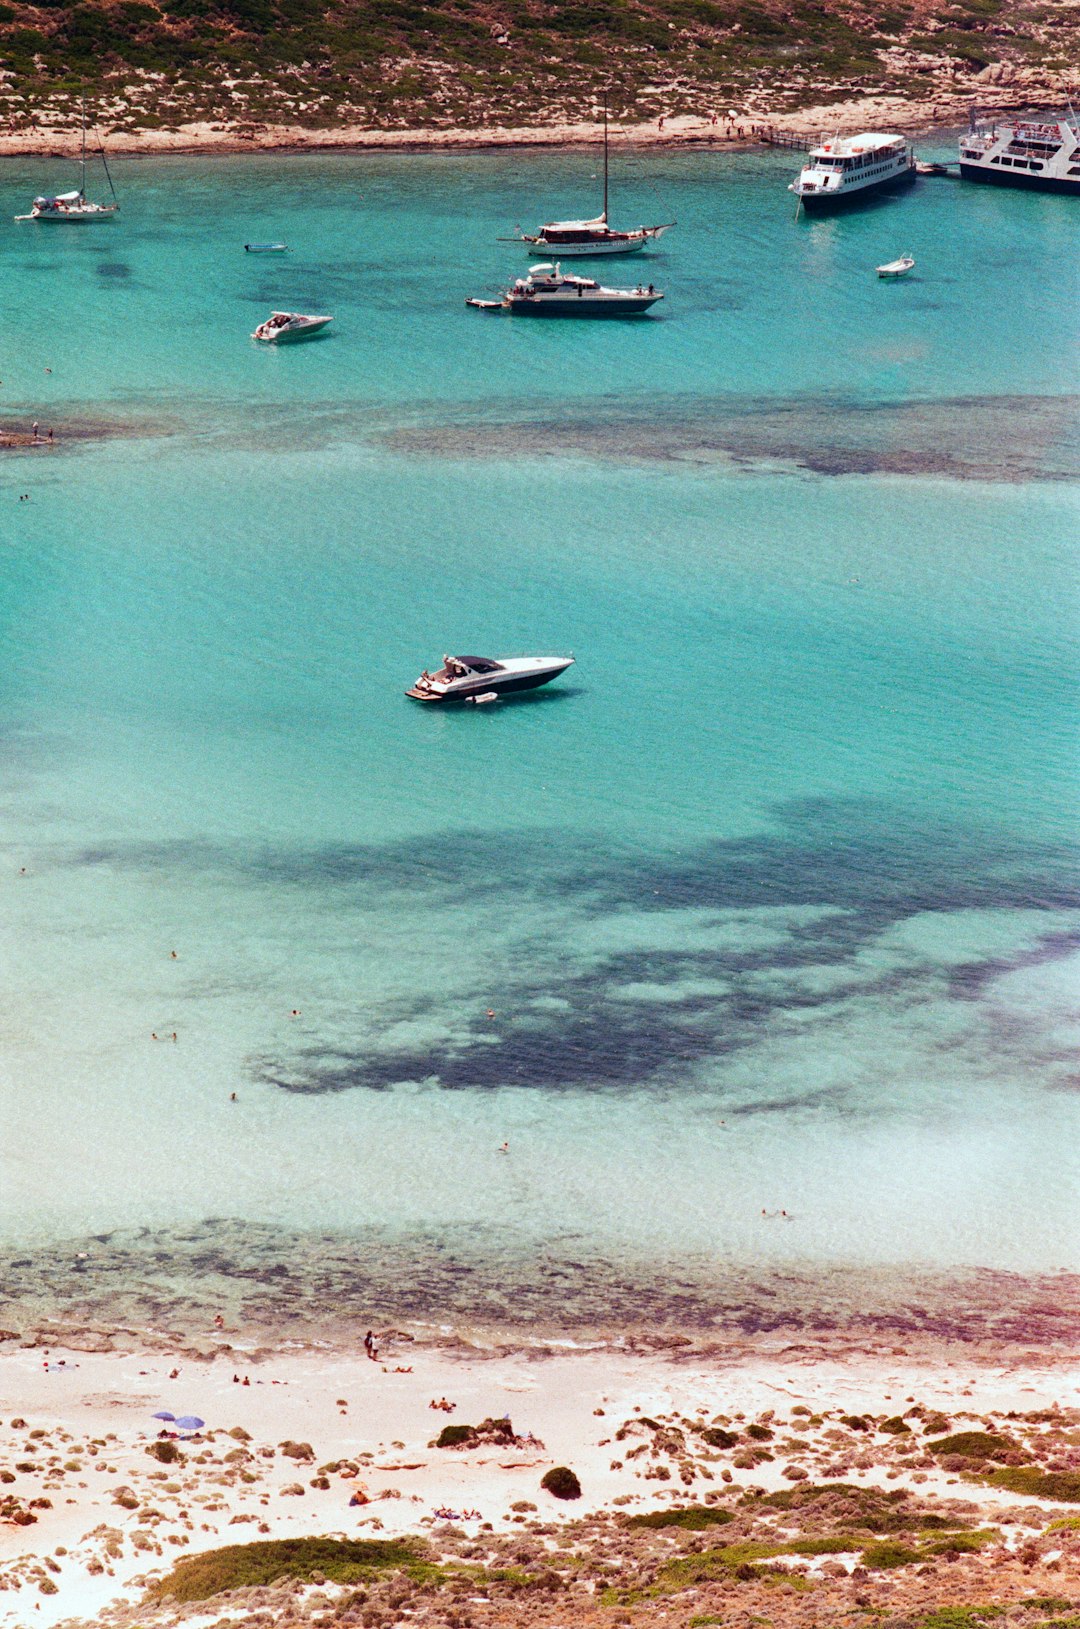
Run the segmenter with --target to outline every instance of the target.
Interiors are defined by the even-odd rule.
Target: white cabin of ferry
[[[1053,120],[1004,120],[987,128],[979,128],[972,117],[972,127],[959,143],[959,168],[963,179],[1080,196],[1080,121],[1075,116]]]
[[[902,184],[915,178],[914,158],[904,137],[893,133],[866,132],[849,137],[837,137],[810,149],[809,161],[790,188],[807,205],[840,203],[856,194]]]

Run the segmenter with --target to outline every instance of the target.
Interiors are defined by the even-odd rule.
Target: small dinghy
[[[289,343],[310,338],[324,330],[333,320],[332,316],[318,316],[274,311],[269,319],[259,325],[252,335],[253,340],[265,343]]]
[[[482,705],[496,702],[500,699],[498,693],[494,691],[488,691],[480,694],[465,697],[466,703],[477,705]]]
[[[891,262],[880,265],[876,268],[877,276],[882,279],[896,279],[906,275],[912,270],[915,264],[914,258],[910,254],[902,256]]]
[[[269,242],[267,243],[248,243],[244,244],[245,252],[254,253],[284,253],[288,251],[288,245],[283,242]]]

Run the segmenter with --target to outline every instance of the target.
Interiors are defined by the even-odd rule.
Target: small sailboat
[[[310,338],[321,332],[334,320],[330,315],[309,315],[274,311],[270,317],[256,328],[251,337],[257,341],[276,344],[296,342]]]
[[[908,275],[915,265],[915,259],[909,254],[905,254],[892,261],[876,267],[877,276],[882,279],[895,279]]]
[[[88,201],[85,194],[87,161],[86,142],[86,116],[84,99],[81,106],[82,122],[81,147],[81,176],[79,189],[61,194],[35,197],[29,213],[15,216],[16,221],[35,220],[39,221],[81,223],[109,220],[115,216],[119,207],[103,147],[101,149],[101,156],[113,200],[112,204],[102,204]]]
[[[605,96],[603,111],[603,206],[601,214],[593,219],[551,222],[546,224],[535,234],[518,234],[515,238],[498,240],[525,243],[531,249],[549,250],[563,258],[639,252],[677,223],[673,222],[648,227],[643,226],[623,231],[612,228],[608,223],[609,200],[609,146],[607,101]]]

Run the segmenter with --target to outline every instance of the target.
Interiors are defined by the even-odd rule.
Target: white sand
[[[0,1493],[52,1499],[32,1528],[0,1524],[0,1625],[14,1629],[94,1616],[121,1594],[139,1595],[133,1579],[169,1567],[178,1555],[231,1542],[319,1533],[358,1536],[426,1531],[436,1507],[474,1511],[500,1531],[513,1524],[513,1502],[527,1499],[549,1520],[568,1519],[629,1501],[642,1509],[702,1495],[705,1487],[645,1479],[645,1460],[622,1457],[634,1442],[612,1443],[616,1428],[635,1415],[788,1415],[797,1404],[816,1412],[903,1413],[913,1399],[962,1425],[993,1412],[1078,1404],[1077,1374],[1037,1361],[990,1365],[895,1362],[858,1355],[831,1358],[777,1350],[723,1364],[681,1363],[601,1351],[466,1357],[402,1345],[384,1363],[327,1353],[287,1353],[252,1364],[240,1356],[207,1362],[152,1356],[50,1352],[5,1346],[0,1351],[4,1419],[0,1432],[0,1468],[42,1461],[45,1472],[20,1472]],[[543,1450],[433,1450],[428,1445],[444,1425],[508,1415],[518,1433],[532,1432],[546,1444]],[[202,1440],[183,1445],[184,1467],[162,1466],[145,1451],[161,1427],[150,1417],[161,1408],[206,1419]],[[580,1503],[561,1504],[539,1489],[541,1476],[553,1463],[573,1466],[584,1487]],[[349,1508],[355,1476],[334,1472],[325,1491],[308,1485],[321,1464],[364,1456],[359,1478],[372,1503]],[[922,1493],[944,1492],[1017,1505],[1017,1496],[963,1486],[937,1469],[918,1477]],[[889,1439],[846,1471],[849,1480],[896,1480]],[[786,1455],[726,1476],[736,1486],[781,1487]],[[311,1443],[315,1459],[305,1464],[280,1454],[280,1443]],[[133,1491],[140,1508],[125,1510],[112,1496],[119,1487]],[[430,1410],[429,1401],[444,1395],[458,1405],[452,1415]],[[254,1456],[245,1465],[223,1461],[240,1447]],[[253,1440],[243,1445],[224,1433],[239,1425]],[[48,1576],[57,1593],[40,1593],[40,1579]],[[31,1454],[29,1432],[46,1430]],[[302,1484],[302,1497],[281,1493],[289,1485]],[[40,1571],[47,1555],[59,1570]],[[86,1452],[94,1437],[106,1445]]]

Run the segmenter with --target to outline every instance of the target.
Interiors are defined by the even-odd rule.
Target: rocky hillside
[[[40,113],[54,129],[76,117],[75,98],[85,88],[105,132],[175,127],[197,119],[322,127],[353,123],[382,128],[534,123],[542,119],[589,116],[599,85],[611,86],[615,116],[641,119],[735,107],[777,112],[880,92],[922,101],[950,88],[1007,81],[1054,84],[1080,61],[1077,0],[784,0],[84,0],[75,4],[0,0],[0,118],[10,131]]]

